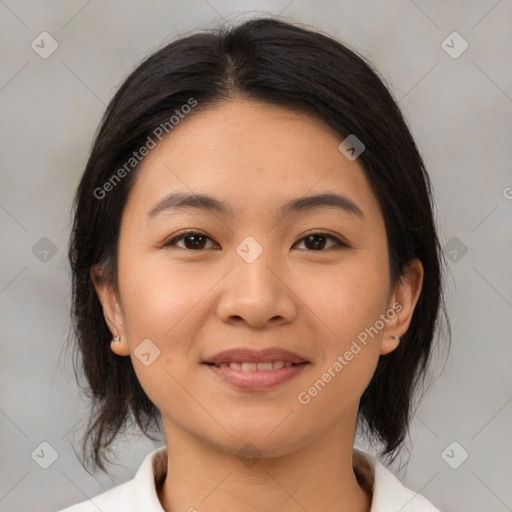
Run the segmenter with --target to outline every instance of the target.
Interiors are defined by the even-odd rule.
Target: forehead
[[[127,208],[146,216],[155,205],[171,192],[214,196],[228,205],[232,214],[250,214],[259,209],[277,212],[282,205],[292,199],[329,192],[342,194],[358,206],[369,220],[381,212],[362,167],[357,160],[350,161],[337,149],[343,137],[321,120],[310,114],[254,100],[231,100],[201,109],[200,103],[197,111],[182,120],[143,160],[138,170],[138,177],[131,192]]]

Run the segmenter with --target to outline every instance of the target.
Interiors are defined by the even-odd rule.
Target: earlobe
[[[400,339],[398,336],[394,335],[389,335],[385,334],[383,339],[381,343],[380,355],[385,355],[393,351],[398,347],[400,343]]]
[[[129,350],[126,341],[126,337],[123,335],[125,331],[123,317],[117,294],[111,285],[104,279],[100,270],[93,268],[90,273],[93,284],[100,303],[102,307],[105,321],[109,329],[113,336],[111,343],[111,350],[118,355],[129,355]]]
[[[421,293],[424,273],[423,267],[419,259],[413,259],[407,266],[402,277],[396,286],[393,296],[389,305],[390,310],[393,309],[394,314],[392,319],[388,323],[385,330],[381,344],[381,355],[388,354],[397,348],[401,341],[400,339],[408,329],[417,303]]]
[[[114,336],[111,342],[111,350],[116,354],[120,356],[126,356],[130,354],[128,346],[126,342],[126,340],[121,340],[121,336],[117,335],[115,336]]]

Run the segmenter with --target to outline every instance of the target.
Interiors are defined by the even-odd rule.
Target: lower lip
[[[246,371],[238,370],[227,367],[220,368],[214,365],[205,365],[212,371],[223,380],[239,388],[248,389],[268,389],[279,385],[297,376],[310,363],[305,363],[288,367],[284,367],[280,369],[264,371]]]

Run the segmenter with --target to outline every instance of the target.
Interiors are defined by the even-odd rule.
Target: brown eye
[[[164,243],[164,247],[175,246],[183,249],[194,250],[199,250],[204,249],[207,241],[211,239],[206,235],[200,232],[194,231],[187,231],[176,236],[172,238]],[[183,241],[183,245],[178,245],[177,243]]]
[[[210,237],[201,232],[191,230],[177,235],[164,243],[163,247],[177,247],[183,249],[197,251],[207,248],[206,245],[208,240],[213,241]],[[299,242],[304,243],[307,250],[315,252],[324,252],[327,245],[327,250],[336,248],[349,247],[349,246],[336,237],[327,233],[317,232],[319,233],[311,233],[302,238]],[[329,246],[328,240],[334,242]],[[182,245],[177,244],[183,241]]]
[[[320,233],[311,233],[302,238],[299,242],[304,242],[307,249],[316,252],[325,252],[323,250],[327,244],[326,240],[330,239],[335,242],[332,246],[327,248],[345,247],[349,246],[343,242],[336,237],[332,235],[325,233],[318,232]]]

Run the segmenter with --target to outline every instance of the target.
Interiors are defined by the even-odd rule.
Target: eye
[[[203,249],[205,248],[205,240],[212,240],[208,236],[203,233],[196,231],[192,230],[188,230],[166,241],[163,245],[164,247],[173,246],[177,246],[184,249],[194,250]],[[185,246],[178,246],[176,243],[182,241],[183,239]]]
[[[335,241],[334,245],[329,248],[344,247],[350,247],[345,243],[338,238],[334,236],[327,233],[319,232],[315,232],[308,234],[299,241],[301,244],[304,240],[306,246],[312,247],[314,252],[326,252],[321,250],[326,246],[325,240],[328,239]]]
[[[205,245],[208,240],[213,241],[212,239],[202,232],[191,230],[185,231],[164,242],[163,247],[176,246],[184,249],[193,250],[198,250],[205,249]],[[299,242],[305,242],[307,248],[312,248],[311,250],[315,252],[322,252],[326,245],[325,240],[329,239],[334,242],[334,245],[329,248],[344,247],[350,247],[338,238],[327,233],[319,232],[314,232],[306,235],[306,236],[299,240]],[[182,241],[184,242],[184,247],[177,244]]]

